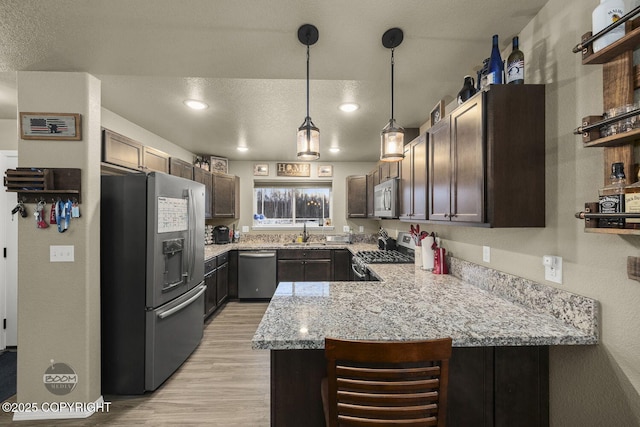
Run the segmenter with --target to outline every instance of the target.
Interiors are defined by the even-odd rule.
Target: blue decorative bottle
[[[499,49],[498,44],[498,34],[493,35],[492,48],[489,65],[489,71],[487,77],[487,84],[503,84],[503,72],[504,66]]]

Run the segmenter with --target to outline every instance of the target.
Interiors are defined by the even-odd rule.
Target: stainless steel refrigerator
[[[204,290],[204,215],[205,185],[190,180],[157,172],[146,174],[132,174],[121,176],[103,176],[101,183],[101,320],[102,394],[139,394],[156,389],[182,364],[199,344],[203,334]]]

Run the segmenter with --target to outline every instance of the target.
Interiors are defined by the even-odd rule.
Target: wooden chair
[[[422,341],[354,341],[325,338],[325,356],[327,363],[327,376],[322,382],[322,397],[327,427],[344,426],[445,426],[447,403],[448,368],[452,348],[451,338]]]

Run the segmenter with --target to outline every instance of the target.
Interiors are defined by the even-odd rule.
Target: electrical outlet
[[[546,280],[560,284],[562,284],[562,257],[546,255],[543,258],[543,264],[545,268],[545,280]]]
[[[344,226],[343,227],[343,232],[348,233],[350,230],[350,226],[346,225]]]
[[[364,226],[359,226],[359,232],[362,233],[364,232]]]
[[[50,262],[74,262],[74,246],[72,245],[59,246],[55,245],[50,245]]]
[[[490,247],[488,246],[483,246],[483,252],[482,254],[483,262],[490,263]]]
[[[249,231],[249,226],[242,226],[242,232],[244,233],[248,233]]]

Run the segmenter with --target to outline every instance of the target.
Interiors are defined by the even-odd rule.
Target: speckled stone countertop
[[[507,283],[507,287],[514,288],[513,296],[496,286],[472,284],[452,275],[436,275],[407,264],[373,264],[368,266],[381,282],[281,282],[252,340],[252,347],[256,349],[322,349],[326,336],[349,339],[390,340],[428,339],[451,336],[455,347],[551,345],[588,345],[598,343],[598,305],[597,301],[449,257],[452,272],[463,276],[469,268],[489,283],[494,280]]]
[[[448,336],[453,337],[453,345],[459,347],[486,346],[569,345],[590,345],[598,343],[598,329],[599,306],[596,300],[448,256],[450,275],[435,275],[409,264],[371,264],[367,266],[380,282],[281,282],[252,340],[252,347],[256,349],[322,349],[326,336],[350,339],[393,340],[427,339]],[[286,245],[281,242],[246,242],[205,246],[205,259],[233,250],[294,249],[348,249],[353,253],[363,250],[377,249],[376,245],[365,243],[323,245],[314,241],[309,246]]]

